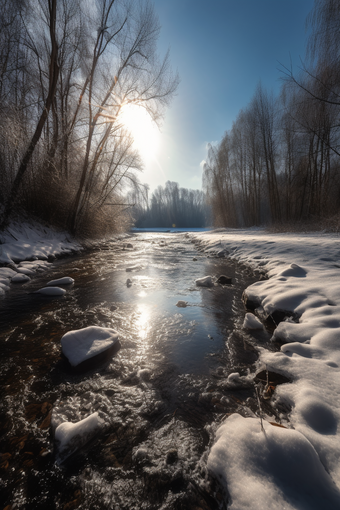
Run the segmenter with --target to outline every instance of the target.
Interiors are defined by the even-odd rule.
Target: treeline
[[[149,201],[147,187],[142,194],[142,188],[133,191],[129,196],[129,200],[133,205],[131,210],[135,226],[141,228],[149,228],[162,227],[169,228],[173,227],[182,228],[201,228],[210,224],[210,208],[207,204],[205,194],[199,190],[192,190],[184,188],[180,188],[177,182],[167,181],[164,188],[160,186],[153,192]]]
[[[94,235],[120,228],[127,219],[125,199],[126,185],[139,185],[135,170],[141,169],[141,160],[133,145],[133,141],[120,122],[120,111],[127,105],[143,106],[155,121],[159,119],[177,87],[178,78],[172,75],[168,55],[163,59],[158,58],[156,48],[160,27],[152,6],[148,1],[132,2],[128,0],[2,0],[0,15],[0,230],[5,228],[13,214],[23,212],[81,235]]]
[[[247,226],[272,223],[277,224],[323,219],[338,215],[340,211],[340,9],[340,2],[333,0],[316,0],[307,22],[311,30],[305,64],[299,75],[295,76],[290,69],[282,68],[284,80],[279,97],[274,97],[259,83],[249,104],[240,111],[230,130],[226,132],[218,145],[210,146],[203,174],[203,185],[212,208],[213,218],[215,226]]]

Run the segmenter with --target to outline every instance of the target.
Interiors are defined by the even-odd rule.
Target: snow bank
[[[53,260],[57,255],[73,253],[82,249],[81,245],[68,239],[66,232],[56,232],[50,228],[44,227],[36,223],[34,224],[23,223],[12,225],[4,232],[0,234],[0,264],[12,266],[10,267],[0,267],[0,296],[5,297],[5,291],[9,290],[9,285],[10,281],[14,283],[24,283],[29,281],[36,271],[40,271],[48,268],[50,264],[49,260]],[[72,278],[66,277],[49,283],[46,286],[66,285],[74,282]]]
[[[0,256],[0,264],[11,264],[29,259],[37,259],[46,260],[50,256],[54,257],[61,254],[71,253],[75,251],[79,251],[83,248],[77,242],[69,240],[65,232],[57,232],[50,228],[44,227],[38,223],[30,224],[25,222],[20,224],[13,224],[3,233],[1,233]]]
[[[288,319],[278,324],[272,337],[284,344],[279,352],[273,352],[260,348],[258,367],[286,375],[293,383],[279,385],[276,389],[273,399],[291,406],[290,423],[295,430],[288,431],[268,426],[264,429],[271,443],[264,442],[264,433],[255,433],[254,424],[251,418],[233,418],[228,421],[224,430],[228,439],[222,439],[223,433],[219,431],[217,447],[209,462],[210,468],[222,475],[235,502],[230,507],[240,510],[247,508],[327,508],[331,510],[340,508],[339,493],[334,491],[331,481],[340,489],[340,260],[339,236],[319,233],[311,234],[269,234],[261,230],[231,230],[196,234],[191,236],[208,254],[216,256],[222,249],[229,253],[228,257],[250,266],[259,274],[266,272],[270,279],[257,282],[246,289],[247,298],[258,310],[259,315],[264,317],[276,311],[289,312],[299,318],[298,323]],[[287,468],[284,451],[279,450],[278,437],[291,457],[291,468]],[[298,488],[289,474],[290,469],[297,474],[301,487],[301,499],[298,498]],[[283,463],[286,471],[278,473],[272,458],[277,458],[278,465]],[[216,459],[217,455],[227,460],[223,469]],[[234,472],[243,481],[244,499],[240,496],[240,482]],[[245,471],[247,479],[242,476],[240,465]],[[243,326],[250,324],[247,314]],[[236,426],[240,428],[239,435],[233,430]],[[252,459],[247,468],[245,459]],[[327,471],[321,471],[321,463]],[[312,497],[308,497],[307,485]],[[301,473],[294,467],[300,466]]]
[[[112,348],[118,341],[118,335],[116,331],[110,328],[106,328],[94,326],[67,332],[61,339],[62,351],[72,366],[77,366],[86,360],[94,357]]]
[[[216,442],[212,448],[208,460],[208,468],[227,482],[231,503],[228,509],[233,510],[247,509],[258,510],[268,509],[303,510],[319,510],[323,508],[330,510],[335,510],[340,507],[340,493],[322,464],[317,453],[309,441],[299,431],[274,426],[267,422],[263,421],[264,431],[261,430],[260,420],[256,418],[244,418],[237,414],[232,414],[218,430],[216,436]]]
[[[56,457],[59,464],[65,461],[68,457],[81,448],[103,429],[104,421],[99,416],[97,411],[86,418],[76,423],[64,422],[57,427],[55,431],[55,439],[57,452]]]

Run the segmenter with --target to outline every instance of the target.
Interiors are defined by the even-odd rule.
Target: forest
[[[142,167],[142,160],[133,145],[133,140],[121,121],[121,113],[127,105],[144,108],[156,123],[161,119],[177,88],[179,76],[172,72],[168,52],[163,59],[157,55],[157,42],[160,30],[159,21],[150,2],[132,2],[128,0],[2,0],[1,4],[0,25],[0,230],[4,229],[12,218],[27,216],[69,231],[78,236],[97,236],[127,228],[131,222],[125,198],[127,191],[139,186],[138,172]]]
[[[340,4],[337,0],[316,0],[312,11],[306,22],[309,33],[306,56],[298,73],[294,74],[291,68],[280,65],[282,84],[278,97],[267,91],[260,82],[257,86],[251,100],[238,114],[230,130],[226,131],[218,144],[210,145],[203,173],[203,186],[211,206],[214,226],[231,227],[261,225],[288,225],[324,222],[335,228],[339,228],[340,197]]]
[[[161,227],[169,228],[173,227],[184,228],[200,228],[211,225],[211,220],[210,207],[207,203],[205,193],[199,190],[192,190],[185,188],[180,188],[178,183],[167,181],[164,187],[160,186],[152,193],[150,201],[148,197],[148,188],[136,188],[129,194],[129,202],[134,205],[131,210],[134,220],[135,226],[140,228]]]

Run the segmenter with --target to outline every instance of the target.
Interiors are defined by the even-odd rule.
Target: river
[[[232,385],[227,382],[228,375],[238,372],[245,382],[248,374],[254,372],[258,345],[271,348],[269,332],[245,332],[242,327],[245,312],[241,298],[244,289],[259,279],[250,269],[224,258],[209,256],[199,251],[185,233],[137,233],[126,240],[113,240],[83,254],[56,261],[48,271],[38,273],[28,284],[14,286],[0,305],[1,366],[0,445],[0,502],[5,510],[76,509],[213,509],[218,508],[226,494],[205,470],[205,459],[216,428],[229,413],[239,412],[245,416],[257,410],[253,384]],[[61,354],[60,339],[65,332],[91,325],[114,328],[119,334],[121,347],[111,361],[84,373],[74,374]],[[52,413],[62,421],[76,422],[97,411],[106,428],[83,448],[59,466],[56,462],[50,423]],[[70,276],[76,281],[62,298],[50,298],[33,293],[48,281],[63,276]],[[198,287],[194,280],[207,275],[232,277],[232,285],[216,285],[211,288]],[[187,302],[185,307],[175,306],[179,301]]]

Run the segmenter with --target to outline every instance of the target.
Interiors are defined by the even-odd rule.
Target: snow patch
[[[216,442],[212,448],[208,458],[208,467],[215,475],[220,476],[226,481],[231,501],[229,510],[239,510],[243,509],[262,510],[266,508],[292,510],[300,509],[311,510],[319,510],[323,508],[333,509],[340,508],[340,493],[322,464],[317,453],[305,436],[296,430],[288,429],[274,426],[267,422],[263,422],[264,431],[261,430],[260,420],[256,418],[244,418],[237,414],[232,414],[217,431]]]

